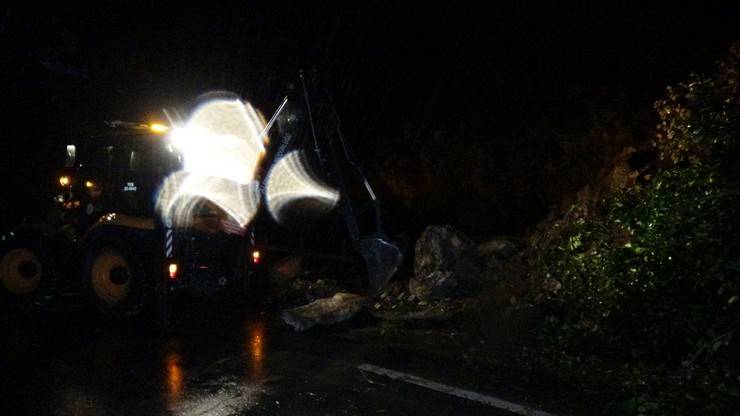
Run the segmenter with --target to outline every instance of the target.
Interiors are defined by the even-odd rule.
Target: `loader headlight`
[[[62,176],[59,178],[59,182],[61,186],[66,186],[70,185],[71,181],[71,178],[68,176]]]
[[[159,133],[159,134],[167,132],[169,129],[169,127],[158,123],[153,123],[149,125],[150,130],[155,133]]]

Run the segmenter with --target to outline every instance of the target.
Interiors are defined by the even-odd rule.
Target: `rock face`
[[[350,293],[342,292],[336,294],[330,298],[325,298],[316,300],[306,305],[284,311],[282,317],[284,321],[298,331],[304,331],[318,324],[322,325],[331,324],[347,320],[351,318],[365,306],[365,297]]]
[[[409,290],[412,295],[426,301],[448,297],[455,293],[458,289],[470,286],[480,272],[475,245],[468,238],[451,226],[445,225],[443,226],[430,226],[422,234],[415,246],[414,276],[409,282]]]

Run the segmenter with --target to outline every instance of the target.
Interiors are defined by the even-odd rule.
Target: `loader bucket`
[[[403,255],[399,247],[392,243],[387,241],[383,236],[378,235],[362,238],[357,244],[357,248],[367,264],[369,293],[372,297],[379,294],[390,279],[398,270],[403,260]]]

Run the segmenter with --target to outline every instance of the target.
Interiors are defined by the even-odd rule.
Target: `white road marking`
[[[556,416],[556,415],[526,406],[485,395],[469,390],[462,389],[436,382],[424,379],[413,375],[384,368],[369,364],[362,364],[357,367],[362,371],[384,376],[439,392],[474,401],[511,412],[516,414],[528,416]]]

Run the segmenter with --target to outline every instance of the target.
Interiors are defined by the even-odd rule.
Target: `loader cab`
[[[78,233],[83,233],[102,215],[107,212],[150,218],[154,217],[155,197],[159,186],[169,174],[179,169],[181,165],[181,158],[167,142],[165,134],[154,132],[146,125],[128,123],[124,125],[119,123],[71,143],[66,148],[65,166],[60,175],[61,194],[57,197],[58,201],[70,210],[76,210],[78,215],[74,219]]]

